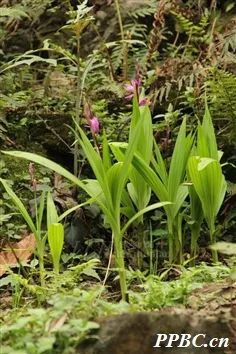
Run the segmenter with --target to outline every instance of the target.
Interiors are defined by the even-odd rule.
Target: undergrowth
[[[1,335],[2,343],[1,354],[42,354],[56,353],[65,354],[73,353],[76,347],[85,339],[96,339],[96,332],[99,328],[99,324],[95,321],[100,317],[130,312],[158,310],[165,307],[186,305],[189,296],[193,290],[201,288],[207,283],[213,283],[228,278],[230,274],[230,268],[220,264],[213,267],[203,263],[196,267],[187,269],[182,267],[174,269],[180,274],[175,280],[169,281],[164,280],[167,275],[166,271],[160,276],[147,276],[142,272],[129,270],[127,276],[131,286],[129,293],[130,302],[114,302],[112,295],[99,284],[91,284],[90,288],[83,289],[83,283],[78,287],[61,289],[54,287],[54,293],[46,297],[42,306],[35,307],[29,297],[22,298],[24,305],[7,311],[1,321]],[[60,276],[65,278],[65,273]]]

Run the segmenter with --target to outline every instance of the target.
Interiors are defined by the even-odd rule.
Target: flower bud
[[[98,118],[95,116],[94,116],[90,119],[89,123],[91,132],[94,134],[97,134],[99,131],[100,126]]]

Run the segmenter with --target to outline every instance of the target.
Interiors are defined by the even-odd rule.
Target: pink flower
[[[99,132],[100,126],[100,125],[99,121],[97,117],[93,115],[90,104],[86,101],[85,100],[84,107],[84,114],[91,131],[93,135],[95,135]]]
[[[141,84],[139,79],[137,80],[138,79],[133,79],[130,84],[125,84],[126,95],[125,98],[129,100],[133,98],[136,92],[138,95],[139,93],[140,84]]]
[[[95,116],[93,116],[89,121],[90,129],[93,134],[97,134],[99,131],[100,126],[98,118]]]
[[[150,104],[150,102],[148,98],[147,97],[143,97],[145,98],[139,99],[139,106],[144,106]]]
[[[141,82],[140,69],[139,65],[136,65],[136,72],[135,79],[131,80],[132,81],[128,84],[125,84],[124,87],[126,92],[125,99],[130,100],[132,100],[136,93],[137,98],[139,102],[139,106],[144,106],[147,104],[149,104],[149,101],[147,97],[140,98],[141,92],[142,91],[141,86]]]

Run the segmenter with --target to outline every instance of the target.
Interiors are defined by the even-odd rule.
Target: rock
[[[98,333],[98,339],[95,343],[87,342],[82,343],[77,354],[167,354],[193,354],[197,353],[206,354],[210,353],[219,354],[231,354],[236,353],[236,330],[234,330],[230,320],[226,321],[225,318],[217,317],[200,317],[197,313],[190,310],[167,310],[167,311],[126,314],[115,316],[105,318],[99,321],[100,327]],[[186,333],[191,334],[192,338],[198,334],[207,334],[204,340],[202,336],[197,339],[198,344],[208,343],[213,338],[229,338],[229,348],[209,348],[204,347],[198,348],[191,345],[187,347],[177,347],[179,342],[173,343],[173,347],[168,347],[163,346],[160,348],[154,347],[157,340],[157,334],[166,334],[175,333],[180,335]],[[236,320],[234,317],[234,326]]]

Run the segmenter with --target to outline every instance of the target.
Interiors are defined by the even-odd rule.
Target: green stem
[[[111,56],[107,47],[106,42],[99,32],[96,25],[92,22],[91,24],[99,39],[101,43],[102,49],[104,52],[107,58],[108,65],[109,69],[110,79],[113,81],[115,81],[115,72],[112,61]]]
[[[176,235],[177,237],[175,238],[176,242],[175,249],[178,255],[179,259],[179,264],[183,265],[183,243],[182,226],[182,218],[183,218],[181,214],[177,214],[179,215],[176,218],[176,223],[175,221],[176,227]]]
[[[170,220],[167,220],[168,228],[168,256],[170,265],[172,262],[173,264],[174,258],[174,244],[173,233],[173,229],[172,224]]]
[[[121,38],[123,42],[125,38],[124,37],[124,32],[122,20],[120,9],[119,1],[117,0],[115,0],[115,3],[117,15],[120,29],[121,37]]]
[[[80,117],[81,97],[81,77],[80,58],[80,37],[78,37],[77,40],[77,78],[76,93],[75,112],[75,119],[77,124],[80,124]],[[79,145],[77,139],[77,137],[78,129],[76,124],[75,129],[75,136],[74,155],[74,175],[78,177],[78,163],[79,149]]]
[[[44,262],[44,258],[43,251],[40,249],[41,247],[42,246],[38,247],[38,253],[39,265],[39,269],[40,283],[43,288],[45,285],[45,273]]]
[[[141,250],[144,250],[144,244],[145,246],[144,237],[144,225],[142,220],[138,225],[138,233],[137,231],[138,239],[138,255],[137,253],[138,261],[138,268],[141,270],[143,266],[143,252],[142,254]]]
[[[215,227],[212,225],[210,228],[210,236],[211,244],[214,244],[216,242],[215,233]],[[217,263],[218,261],[218,252],[216,250],[212,249],[212,258],[214,263]]]
[[[122,239],[120,232],[113,232],[114,242],[114,248],[115,252],[116,264],[118,268],[119,275],[119,279],[121,291],[122,300],[125,301],[127,301],[127,292],[126,275],[124,259],[124,252],[123,248]]]
[[[128,72],[128,50],[127,43],[125,43],[124,27],[123,26],[121,14],[119,2],[119,0],[115,0],[115,3],[118,20],[119,24],[121,37],[122,41],[122,45],[123,61],[123,80],[127,80]]]
[[[36,191],[34,191],[35,210],[36,216],[36,225],[37,235],[35,235],[37,245],[37,249],[39,265],[39,269],[40,283],[43,288],[45,286],[45,282],[44,275],[45,277],[44,258],[44,242],[41,238],[41,227],[39,218],[37,201],[36,197]]]
[[[197,244],[200,233],[200,229],[199,225],[195,225],[197,226],[192,226],[191,233],[191,243],[190,256],[192,260],[191,261],[191,265],[194,267],[197,254],[197,249],[198,245]]]

